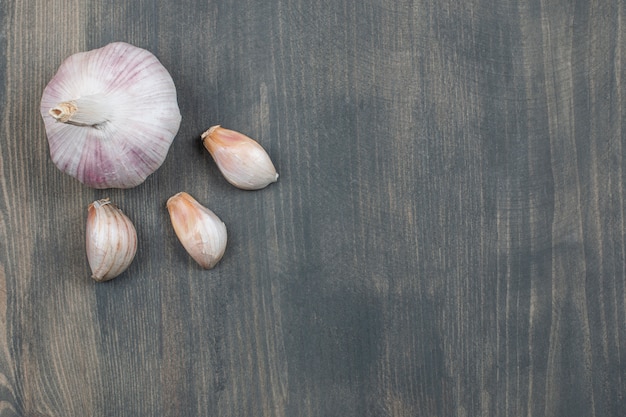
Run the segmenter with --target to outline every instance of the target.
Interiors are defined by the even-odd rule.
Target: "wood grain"
[[[621,1],[507,0],[502,2],[417,0],[344,2],[289,0],[226,2],[146,0],[67,1],[20,0],[0,3],[0,148],[0,416],[370,416],[619,417],[626,411],[626,335],[625,144],[626,11]],[[39,109],[40,93],[65,57],[121,39],[152,51],[170,71],[176,84],[183,123],[164,165],[142,185],[130,190],[91,190],[58,171],[51,162]],[[108,196],[135,222],[140,242],[137,257],[127,272],[109,283],[92,282],[84,252],[86,207],[91,201]],[[198,140],[201,132],[217,123],[255,137],[268,150],[280,174],[278,182],[261,191],[246,192],[230,187]],[[166,214],[165,200],[185,190],[216,212],[229,227],[227,254],[215,270],[201,271],[177,241]]]

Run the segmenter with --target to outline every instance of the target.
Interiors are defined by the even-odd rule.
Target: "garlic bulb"
[[[255,190],[263,188],[278,180],[278,174],[268,154],[259,143],[244,134],[217,126],[212,127],[201,135],[205,147],[210,153],[227,181],[236,187],[246,190]]]
[[[163,163],[181,122],[175,86],[169,73],[154,55],[148,51],[122,42],[115,42],[102,48],[75,54],[66,59],[43,91],[40,108],[48,139],[51,158],[60,170],[76,178],[85,185],[95,188],[130,188],[140,184]]]
[[[88,262],[92,271],[92,278],[97,281],[106,281],[116,277],[128,268],[134,258],[137,248],[137,236],[135,228],[130,219],[118,208],[107,199],[103,199],[91,203],[88,208],[86,232],[86,247]]]
[[[167,206],[175,233],[185,249],[193,259],[205,269],[211,269],[218,263],[224,254],[227,242],[227,233],[226,226],[215,213],[203,206],[187,193],[181,192],[168,199]]]

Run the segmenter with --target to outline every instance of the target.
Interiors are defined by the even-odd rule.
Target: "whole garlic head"
[[[130,188],[140,184],[162,165],[180,125],[181,119],[174,83],[169,73],[151,52],[123,42],[115,42],[98,49],[74,54],[66,59],[43,91],[41,109],[49,144],[51,159],[60,170],[76,178],[85,185],[95,188]]]

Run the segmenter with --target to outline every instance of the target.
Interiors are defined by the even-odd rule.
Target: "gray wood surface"
[[[350,1],[268,0],[264,1],[0,0],[0,416],[246,416],[617,417],[626,415],[626,242],[625,238],[626,78],[626,6],[621,0],[372,0]],[[152,51],[171,73],[177,87],[183,122],[164,165],[144,183],[130,190],[92,190],[56,169],[51,161],[39,109],[41,92],[65,57],[121,39]],[[92,200],[110,196],[133,220],[140,236],[137,258],[123,275],[106,284],[91,281],[84,246],[86,207]],[[245,132],[265,146],[280,172],[280,181],[259,192],[240,191],[228,185],[199,141],[199,134],[214,123]],[[213,271],[201,271],[178,243],[164,206],[168,196],[185,190],[220,215],[228,227],[230,240],[225,257]]]

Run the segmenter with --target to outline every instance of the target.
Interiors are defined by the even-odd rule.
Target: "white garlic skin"
[[[86,249],[88,261],[92,272],[92,278],[97,281],[106,281],[115,278],[127,269],[134,259],[137,248],[137,237],[136,230],[131,220],[117,207],[110,203],[109,199],[96,200],[88,206],[88,211],[86,231]]]
[[[257,190],[263,188],[278,180],[278,174],[269,156],[265,150],[259,143],[247,136],[237,131],[226,129],[216,124],[201,135],[205,148],[209,151],[226,180],[235,187],[246,190]]]
[[[123,42],[115,42],[98,49],[74,54],[66,59],[43,91],[40,110],[44,122],[49,144],[51,159],[58,168],[91,188],[132,188],[144,182],[146,178],[162,165],[181,123],[175,85],[169,73],[151,52]]]
[[[202,205],[186,192],[181,192],[169,198],[166,204],[174,230],[180,242],[191,257],[204,269],[212,269],[223,258],[227,243],[227,230],[225,225],[215,213]]]

